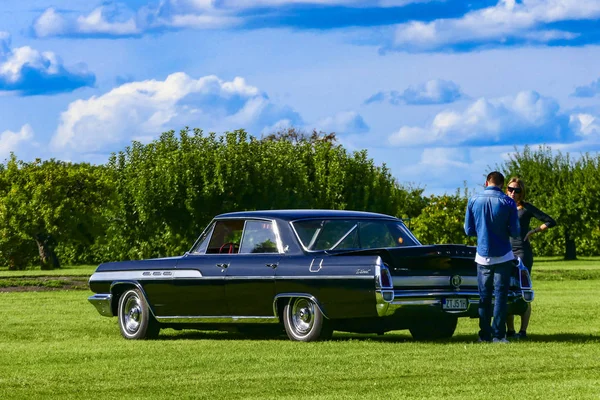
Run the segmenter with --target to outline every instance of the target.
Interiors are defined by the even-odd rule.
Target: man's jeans
[[[478,284],[480,297],[479,308],[479,325],[480,327],[479,336],[481,340],[491,341],[493,337],[500,339],[505,338],[506,332],[507,301],[510,282],[511,272],[514,265],[513,261],[510,261],[502,263],[488,266],[478,264]],[[492,310],[492,298],[496,298]]]

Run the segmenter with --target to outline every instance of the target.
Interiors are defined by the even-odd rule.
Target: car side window
[[[205,254],[237,254],[239,251],[243,228],[244,226],[244,220],[222,220],[216,222],[216,223]]]
[[[242,238],[241,245],[239,253],[276,253],[278,252],[276,235],[271,221],[248,220],[246,223]]]
[[[213,223],[204,231],[199,239],[198,238],[197,244],[193,250],[192,249],[192,253],[195,253],[202,254],[206,253],[209,242],[210,237],[214,227],[214,223]]]

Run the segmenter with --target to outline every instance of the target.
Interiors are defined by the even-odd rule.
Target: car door
[[[234,230],[239,230],[239,235],[244,224],[230,224],[226,221],[214,221],[201,235],[191,252],[182,258],[177,264],[176,268],[177,272],[173,280],[174,292],[173,299],[170,303],[169,311],[170,315],[184,317],[218,317],[228,315],[227,305],[225,297],[225,288],[226,264],[225,255],[221,253],[225,248],[223,244],[233,240]]]
[[[225,295],[230,315],[242,317],[274,317],[273,304],[275,292],[275,272],[281,257],[281,244],[275,232],[274,222],[269,220],[246,220],[238,253],[229,255],[225,281]]]
[[[227,315],[227,307],[225,299],[225,282],[226,270],[221,266],[222,260],[214,255],[207,254],[195,255],[190,254],[182,258],[177,265],[177,275],[173,281],[174,291],[172,305],[169,310],[173,316],[192,317],[214,317]]]

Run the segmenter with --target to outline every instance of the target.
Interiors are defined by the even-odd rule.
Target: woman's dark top
[[[528,269],[531,272],[533,261],[533,255],[530,242],[529,240],[525,241],[523,240],[530,230],[530,222],[533,217],[545,223],[548,228],[554,227],[556,224],[555,220],[531,204],[523,201],[522,206],[518,211],[518,217],[521,229],[519,238],[510,238],[514,255],[521,257],[524,264]]]

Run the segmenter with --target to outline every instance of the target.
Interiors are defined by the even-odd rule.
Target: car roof
[[[270,218],[286,220],[310,219],[321,218],[358,218],[381,219],[391,219],[398,220],[398,218],[388,215],[377,213],[360,211],[342,210],[316,209],[289,209],[285,210],[270,210],[248,211],[235,212],[220,214],[214,218]]]

